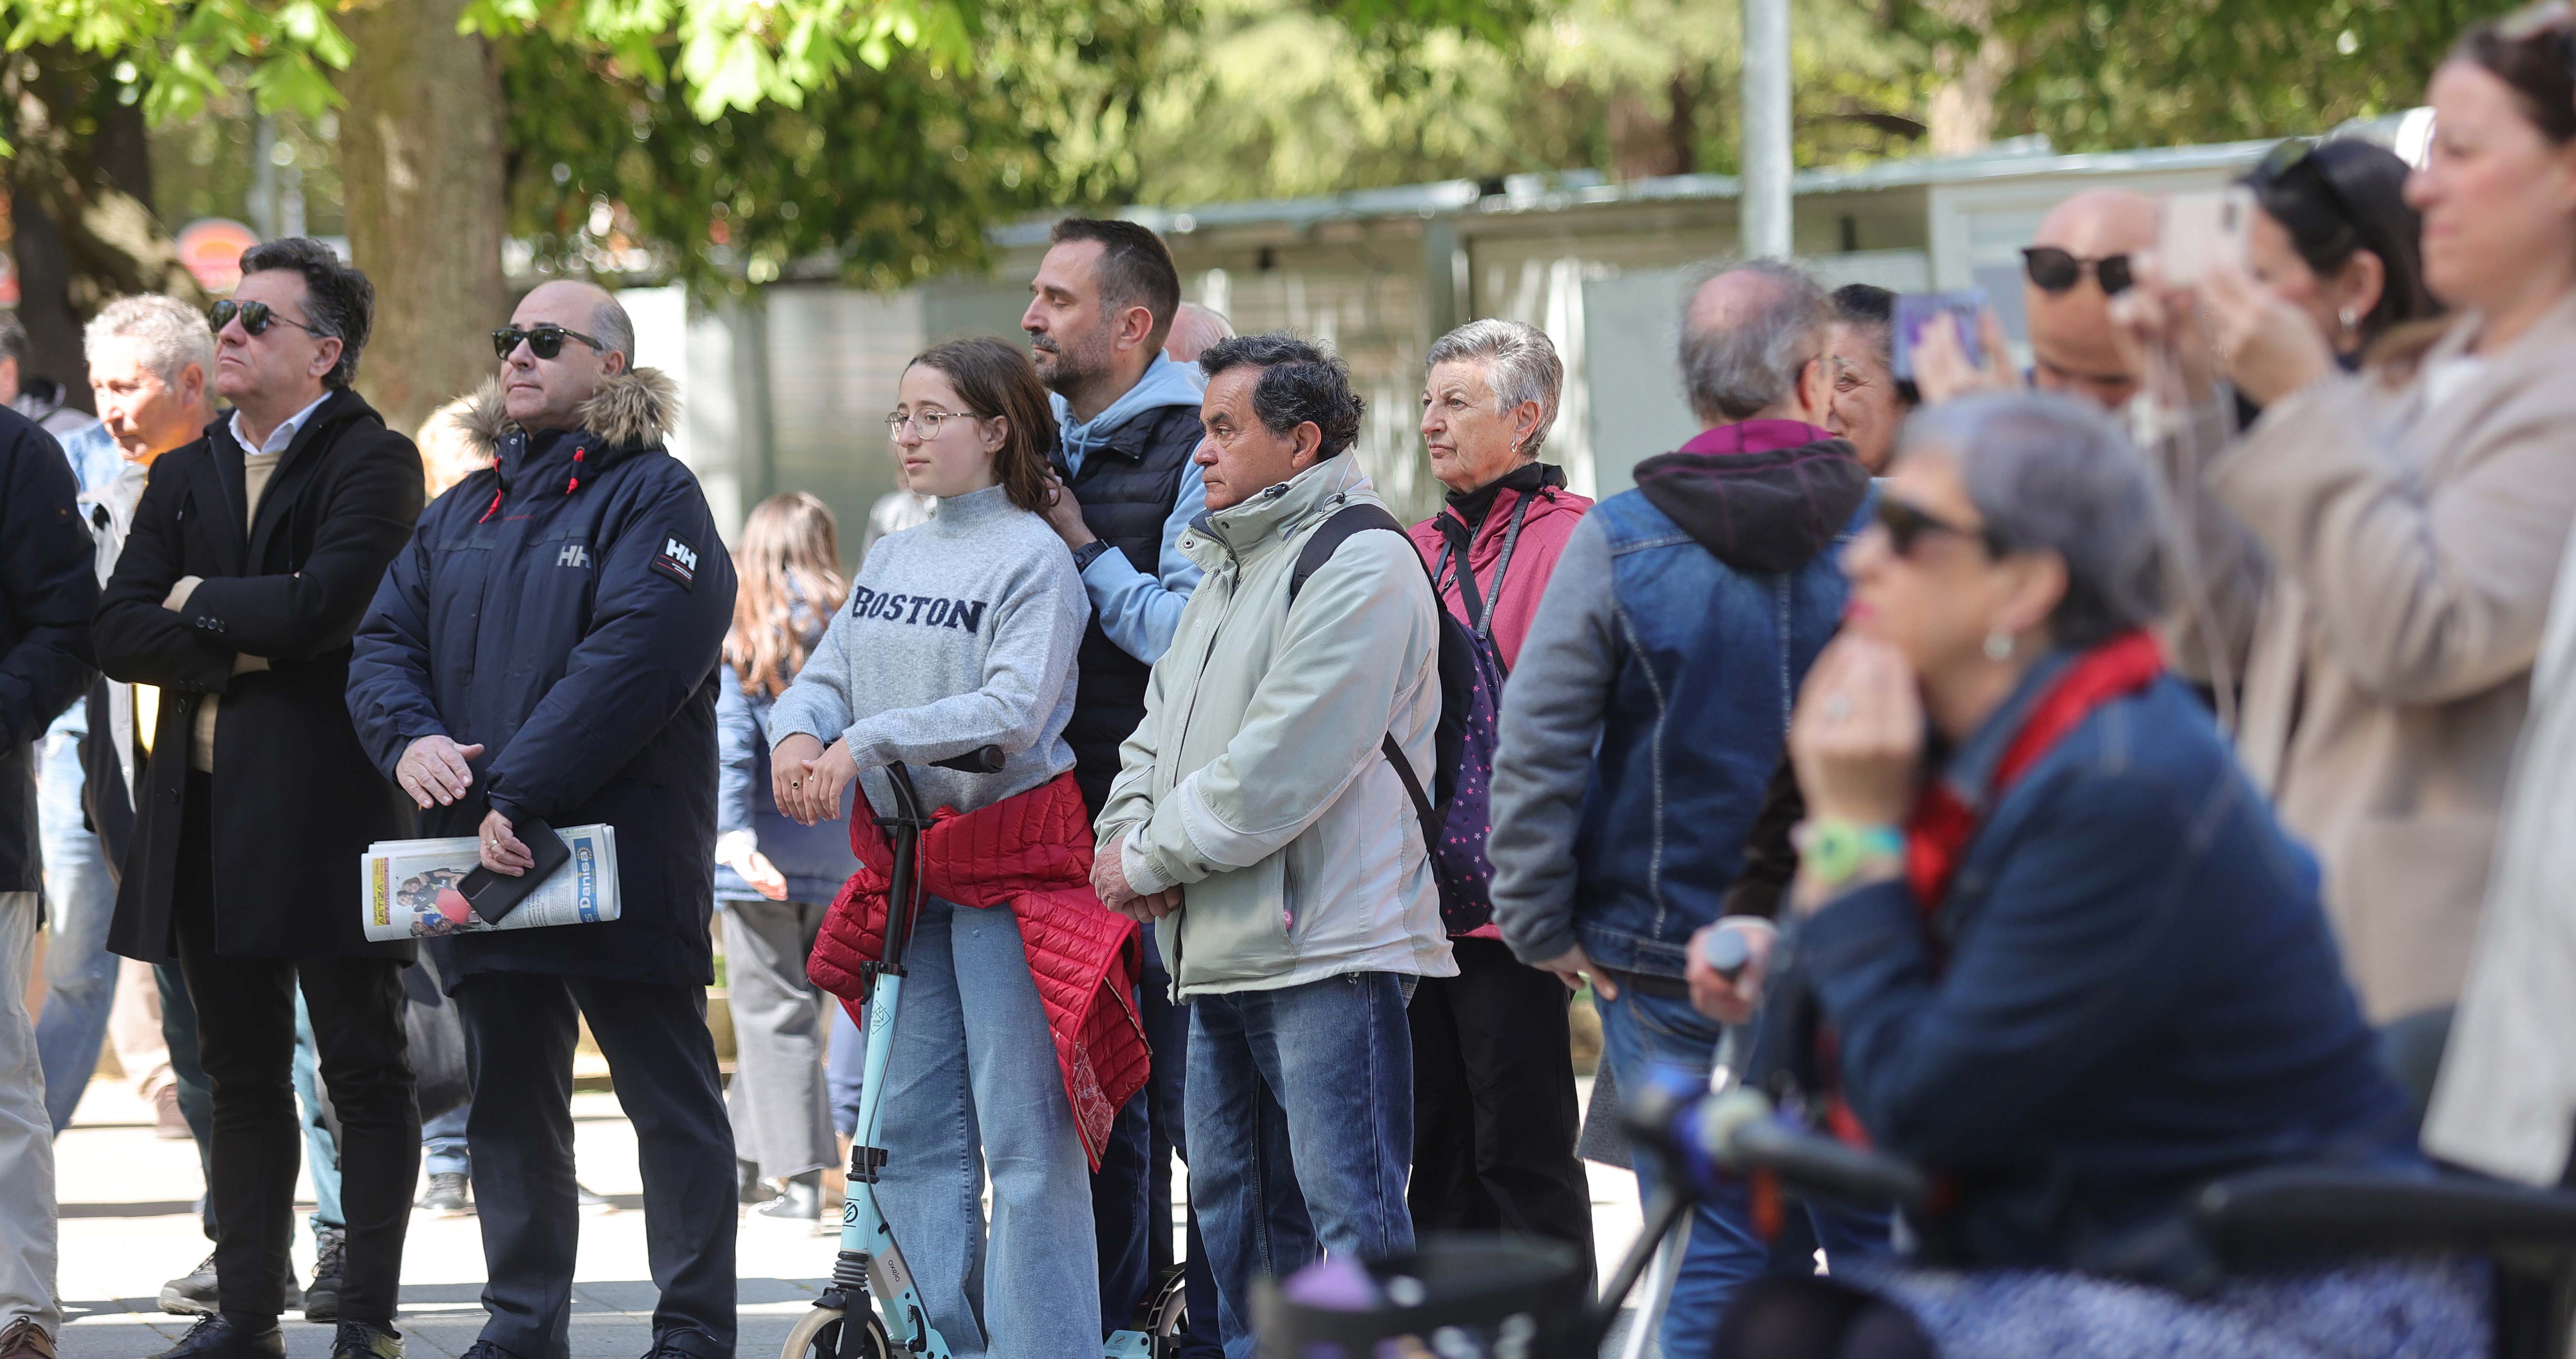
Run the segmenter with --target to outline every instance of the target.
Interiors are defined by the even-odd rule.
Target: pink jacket
[[[1516,663],[1520,647],[1533,621],[1542,594],[1571,533],[1594,501],[1558,486],[1540,489],[1526,516],[1503,585],[1503,597],[1493,605],[1492,637],[1507,667]],[[1481,595],[1488,594],[1520,492],[1503,488],[1470,543],[1469,560]],[[1446,509],[1408,530],[1427,567],[1437,564],[1444,542],[1439,523],[1444,518],[1461,523],[1453,510]],[[1473,626],[1453,571],[1442,578],[1442,600],[1452,614]]]

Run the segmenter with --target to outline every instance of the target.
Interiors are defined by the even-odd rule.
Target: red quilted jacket
[[[1117,1112],[1146,1083],[1150,1054],[1133,999],[1140,965],[1136,923],[1105,908],[1088,885],[1093,856],[1090,820],[1070,772],[1040,787],[964,815],[942,806],[922,836],[918,856],[923,887],[930,895],[973,908],[1009,907],[1015,913],[1060,1062],[1077,1129],[1095,1170]],[[851,844],[862,865],[837,895],[808,962],[809,979],[836,996],[863,1023],[868,999],[861,969],[882,957],[892,848],[861,796],[851,815]]]

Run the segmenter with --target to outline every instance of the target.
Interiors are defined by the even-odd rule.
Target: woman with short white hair
[[[1591,1255],[1589,1184],[1574,1149],[1580,1121],[1571,1066],[1567,992],[1554,976],[1516,961],[1493,924],[1486,923],[1451,939],[1460,972],[1455,978],[1424,978],[1408,1010],[1414,1045],[1416,1091],[1414,1169],[1408,1196],[1416,1230],[1508,1230],[1564,1240]],[[1514,662],[1565,543],[1592,500],[1566,490],[1563,469],[1540,460],[1541,447],[1558,413],[1564,368],[1546,334],[1520,322],[1488,319],[1468,323],[1438,340],[1427,353],[1421,427],[1435,475],[1449,490],[1443,511],[1409,530],[1450,613],[1490,642],[1505,673]]]

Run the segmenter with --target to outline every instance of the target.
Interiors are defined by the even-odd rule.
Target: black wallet
[[[533,866],[517,878],[478,866],[458,883],[456,890],[468,901],[476,916],[488,924],[498,925],[529,895],[571,859],[570,849],[546,822],[531,817],[518,823],[512,831],[529,849],[534,860]]]

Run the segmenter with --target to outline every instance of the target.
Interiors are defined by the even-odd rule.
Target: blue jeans
[[[84,785],[77,732],[56,730],[43,737],[38,760],[38,817],[50,938],[45,970],[49,995],[34,1035],[44,1076],[44,1104],[55,1134],[68,1126],[99,1058],[114,998],[118,959],[104,946],[116,900],[98,837],[85,826],[81,802]]]
[[[1688,1245],[1658,1338],[1662,1353],[1676,1356],[1709,1354],[1727,1302],[1738,1288],[1767,1271],[1770,1249],[1753,1229],[1747,1191],[1740,1181],[1721,1194],[1702,1200],[1691,1215]],[[1722,1028],[1682,1000],[1647,996],[1632,986],[1621,989],[1616,999],[1595,999],[1603,1030],[1604,1055],[1620,1091],[1641,1091],[1658,1082],[1704,1091],[1710,1076]],[[1830,1260],[1854,1251],[1885,1250],[1885,1219],[1815,1207],[1809,1216]],[[1641,1200],[1651,1199],[1657,1187],[1657,1168],[1650,1156],[1632,1156]]]
[[[424,1173],[432,1175],[447,1173],[470,1174],[470,1156],[467,1141],[468,1106],[461,1105],[423,1123]]]
[[[931,1316],[956,1358],[1059,1359],[1100,1352],[1098,1277],[1087,1162],[1016,918],[1007,908],[973,909],[926,897],[911,942],[886,1072],[881,1138],[889,1158],[876,1194]],[[994,1200],[989,1232],[979,1202],[988,1171]]]
[[[307,1171],[315,1186],[316,1209],[309,1222],[318,1246],[324,1232],[340,1230],[345,1225],[341,1202],[342,1178],[337,1140],[324,1114],[316,1043],[305,999],[299,987],[295,993],[296,1035],[293,1062],[293,1081],[300,1101],[306,1149]]]
[[[826,1090],[834,1128],[843,1138],[855,1135],[865,1062],[864,1039],[861,1028],[851,1017],[846,1006],[835,998],[830,1019],[831,1030],[826,1053]]]
[[[1366,1261],[1411,1250],[1415,1241],[1405,1195],[1413,1133],[1411,1044],[1401,982],[1393,973],[1351,973],[1289,988],[1200,996],[1192,999],[1185,1101],[1191,1191],[1215,1279],[1220,1337],[1228,1359],[1248,1359],[1254,1350],[1250,1294],[1257,1278],[1286,1276],[1326,1251]]]

